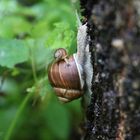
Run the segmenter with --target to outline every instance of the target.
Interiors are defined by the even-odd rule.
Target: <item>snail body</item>
[[[78,64],[76,58],[76,54],[74,54],[71,56],[67,57],[67,53],[66,53],[65,49],[59,48],[55,53],[55,60],[51,65],[49,69],[48,77],[50,82],[54,89],[56,94],[62,102],[68,102],[72,100],[76,99],[82,96],[83,94],[83,85],[81,79],[81,72]]]
[[[68,56],[66,50],[62,48],[58,49],[55,53],[54,55],[55,59],[53,63],[50,65],[49,69],[48,76],[50,83],[54,89],[56,94],[61,101],[63,102],[67,102],[71,101],[80,97],[84,94],[86,104],[88,104],[90,99],[90,95],[92,94],[91,89],[91,83],[93,75],[93,70],[92,66],[90,62],[91,54],[89,51],[88,39],[89,39],[87,35],[87,26],[85,23],[84,25],[80,25],[79,29],[78,27],[77,42],[77,52],[74,54],[70,56]],[[85,95],[84,93],[85,91]]]

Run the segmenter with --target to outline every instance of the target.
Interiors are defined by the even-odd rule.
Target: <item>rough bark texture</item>
[[[85,133],[84,140],[140,140],[140,122],[139,124],[140,117],[140,54],[140,47],[139,49],[140,37],[138,15],[137,8],[132,4],[137,1],[125,0],[81,0],[81,6],[83,19],[83,23],[86,22],[88,23],[88,34],[90,38],[90,50],[92,54],[91,59],[91,64],[92,62],[94,76],[92,80],[92,93],[91,102],[86,111],[86,118],[87,120],[85,125],[86,127]],[[113,40],[118,40],[125,43],[122,45],[112,44]]]

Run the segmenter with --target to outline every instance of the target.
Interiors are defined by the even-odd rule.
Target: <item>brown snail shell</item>
[[[67,53],[65,49],[61,48],[57,49],[54,55],[55,59],[57,60],[61,60],[65,58],[66,56],[67,58]]]
[[[51,65],[49,69],[48,76],[50,83],[53,87],[56,93],[56,94],[62,102],[68,102],[72,100],[76,99],[82,96],[83,94],[83,89],[80,78],[81,78],[80,72],[77,64],[75,56],[73,55],[68,58],[67,55],[66,51],[63,49],[59,49],[55,52],[56,60]],[[59,55],[59,59],[58,57]]]

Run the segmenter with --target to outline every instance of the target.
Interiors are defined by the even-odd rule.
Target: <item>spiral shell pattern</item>
[[[54,61],[51,65],[49,69],[48,76],[50,83],[53,87],[55,91],[56,94],[62,102],[68,102],[78,98],[82,96],[83,95],[83,91],[80,80],[80,77],[76,63],[74,58],[73,55],[68,58],[68,62],[69,64],[66,63],[65,60],[61,59],[63,60],[56,62]]]

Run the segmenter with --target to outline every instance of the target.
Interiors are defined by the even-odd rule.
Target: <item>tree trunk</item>
[[[140,44],[139,16],[136,7],[140,2],[136,0],[84,0],[80,0],[81,8],[81,12],[83,17],[83,23],[87,22],[88,29],[87,33],[90,38],[89,47],[90,45],[91,59],[91,63],[93,67],[92,88],[92,92],[90,104],[86,110],[85,134],[83,137],[84,140],[139,140],[140,138],[140,94],[140,49],[138,45]]]

